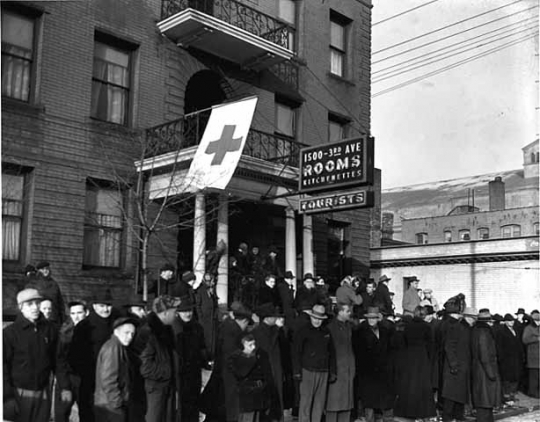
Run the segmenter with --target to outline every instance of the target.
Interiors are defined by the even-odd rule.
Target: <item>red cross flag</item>
[[[196,152],[186,177],[186,183],[192,191],[207,188],[225,189],[231,179],[240,159],[247,137],[257,102],[257,97],[250,97],[240,101],[214,106],[201,141]]]

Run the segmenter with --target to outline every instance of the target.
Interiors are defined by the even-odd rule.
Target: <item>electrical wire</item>
[[[516,0],[510,3],[485,12],[481,13],[460,21],[456,22],[426,33],[409,39],[393,45],[384,48],[371,53],[373,55],[380,53],[410,42],[441,31],[468,21],[494,12],[513,5],[524,0]],[[539,6],[534,6],[528,9],[525,9],[517,13],[519,13],[533,8],[537,8]]]
[[[461,31],[449,35],[420,45],[386,57],[376,61],[372,61],[372,65],[374,65],[392,58],[400,56],[419,49],[445,40],[465,33],[473,30],[490,24],[496,22],[500,21],[529,10],[535,9],[539,7],[538,5],[526,9],[495,19]],[[414,39],[418,38],[431,34],[428,33]],[[535,18],[533,15],[526,20]]]
[[[517,32],[504,36],[495,39],[486,43],[483,42],[455,53],[449,54],[450,52],[443,53],[432,57],[411,65],[392,71],[380,76],[376,79],[372,81],[372,84],[381,82],[421,68],[452,58],[456,56],[497,42],[530,30],[537,30],[537,25]],[[431,60],[437,57],[440,57],[435,60]],[[456,49],[460,50],[461,48]]]
[[[433,0],[415,7],[404,11],[397,14],[381,20],[372,24],[372,26],[376,26],[377,25],[388,21],[401,16],[408,13],[438,1],[439,0]]]
[[[409,80],[401,83],[392,87],[385,89],[376,93],[371,96],[372,99],[385,94],[404,87],[427,78],[457,67],[488,55],[502,50],[509,47],[520,43],[535,37],[539,34],[537,33],[534,34],[521,39],[510,42],[468,58],[434,71]]]
[[[519,26],[523,23],[532,19],[536,19],[533,23],[537,25],[538,21],[537,17],[533,16],[522,20],[518,22],[507,25],[496,29],[462,41],[458,42],[424,54],[403,61],[394,65],[372,72],[372,76],[386,71],[387,70],[397,67],[435,53],[461,44],[470,42],[471,41],[482,37],[486,35],[494,33],[506,28],[511,27],[518,25]],[[513,28],[508,31],[504,31],[497,35],[500,35],[507,32],[512,31],[517,28]]]

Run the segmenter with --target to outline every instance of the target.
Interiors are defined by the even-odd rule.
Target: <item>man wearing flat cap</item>
[[[37,289],[44,298],[51,300],[52,304],[52,312],[50,320],[55,323],[60,327],[65,319],[65,306],[63,297],[59,286],[52,276],[49,262],[45,261],[41,261],[36,266],[36,276],[31,278],[26,287]]]
[[[115,320],[112,326],[113,334],[102,346],[97,357],[96,372],[96,382],[94,398],[96,421],[105,422],[127,422],[131,420],[128,416],[127,407],[131,398],[132,382],[131,374],[133,370],[127,349],[135,335],[138,321],[131,317],[122,317]]]
[[[58,337],[57,330],[53,324],[46,320],[40,313],[39,304],[43,297],[37,290],[28,288],[21,291],[17,294],[17,302],[19,313],[14,323],[6,327],[3,331],[3,375],[4,417],[23,422],[49,422],[51,395],[49,384],[51,374],[55,369],[56,354]]]
[[[139,367],[139,371],[142,376],[145,394],[140,400],[145,404],[144,409],[147,422],[160,422],[166,417],[172,418],[173,412],[173,398],[176,390],[175,385],[174,362],[173,358],[174,344],[173,333],[171,327],[176,317],[176,310],[181,300],[167,295],[163,295],[155,298],[152,305],[152,312],[148,314],[145,322],[138,331],[133,345],[136,352],[135,358]]]
[[[311,310],[306,311],[310,318],[310,323],[295,333],[293,341],[293,368],[294,378],[300,382],[299,422],[320,422],[322,418],[325,407],[328,383],[334,383],[337,379],[337,368],[335,348],[330,332],[322,322],[328,318],[323,305],[318,304],[313,306]]]

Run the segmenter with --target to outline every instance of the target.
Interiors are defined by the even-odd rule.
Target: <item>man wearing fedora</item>
[[[325,406],[328,383],[336,382],[337,377],[336,354],[330,332],[322,322],[328,318],[323,305],[317,304],[306,312],[310,318],[310,324],[297,331],[293,340],[293,368],[294,378],[300,382],[299,422],[319,422],[322,418]]]
[[[402,302],[403,311],[403,315],[414,315],[414,311],[416,307],[420,305],[421,299],[418,293],[418,285],[420,280],[416,276],[412,276],[407,279],[408,287],[404,294]]]
[[[50,414],[51,396],[49,385],[51,374],[55,367],[57,344],[58,339],[57,328],[40,314],[39,304],[44,297],[35,289],[27,288],[17,293],[17,302],[19,313],[14,323],[3,329],[3,377],[4,415],[6,419],[10,418],[19,422],[48,422]]]
[[[270,303],[262,304],[255,312],[259,317],[261,323],[251,331],[259,348],[265,351],[268,356],[273,377],[279,401],[279,410],[283,412],[283,379],[284,381],[280,341],[282,335],[280,332],[281,329],[276,323],[278,319],[283,317],[279,309]]]
[[[473,405],[476,410],[478,422],[491,422],[494,420],[493,415],[493,408],[500,406],[502,396],[500,378],[498,370],[495,339],[491,328],[494,321],[488,309],[480,309],[476,324],[472,331],[471,343],[472,357],[472,399]]]
[[[289,330],[293,321],[296,316],[296,311],[294,307],[295,287],[295,277],[291,270],[285,271],[284,280],[278,283],[277,288],[281,304],[281,306],[285,316],[285,326]]]
[[[114,320],[112,303],[113,299],[109,288],[98,292],[94,298],[89,315],[75,327],[70,350],[68,354],[68,360],[75,373],[79,376],[81,380],[78,393],[78,402],[80,422],[95,422],[93,401],[96,375],[96,364],[98,355],[102,346],[110,337],[113,331],[112,327]]]
[[[112,325],[113,333],[110,338],[102,346],[97,357],[96,368],[96,377],[94,397],[95,415],[97,420],[101,422],[126,422],[130,421],[127,409],[128,404],[131,399],[132,382],[131,375],[133,371],[127,350],[134,338],[138,321],[130,317],[116,318]]]
[[[503,321],[500,328],[495,334],[495,338],[497,349],[498,365],[501,381],[503,393],[503,399],[507,405],[514,405],[516,395],[521,374],[524,357],[522,343],[521,339],[514,327],[515,318],[508,313],[503,316]]]
[[[358,394],[365,411],[366,422],[375,422],[375,409],[381,409],[383,413],[383,422],[392,422],[392,410],[395,400],[391,355],[391,332],[380,323],[382,315],[378,307],[370,307],[364,315],[366,320],[360,324],[359,328],[353,332],[353,342],[356,352],[356,365]]]
[[[187,422],[198,422],[199,418],[199,400],[202,383],[202,368],[208,369],[209,355],[206,346],[204,335],[204,329],[194,317],[194,304],[188,299],[182,301],[177,308],[177,313],[180,324],[179,331],[176,335],[175,341],[178,358],[178,372],[177,379],[179,383],[178,388],[180,400],[180,420]]]
[[[523,332],[522,340],[526,347],[527,366],[528,374],[528,395],[536,398],[540,397],[539,380],[540,356],[540,312],[534,309],[531,313],[531,321],[525,328]]]
[[[146,422],[160,422],[173,415],[173,399],[175,391],[175,381],[176,377],[174,371],[175,365],[173,359],[174,341],[171,327],[176,317],[176,308],[181,303],[179,299],[166,295],[162,295],[155,298],[152,304],[152,312],[148,314],[146,320],[140,328],[134,341],[134,346],[139,362],[137,366],[142,377],[144,397],[137,397],[137,401],[142,402],[143,413]],[[138,416],[129,414],[133,418]]]
[[[390,291],[388,287],[388,284],[391,279],[385,275],[379,277],[378,284],[375,293],[376,298],[375,301],[378,305],[380,312],[386,315],[393,314],[393,305],[392,300],[390,296]]]
[[[336,309],[337,315],[328,325],[336,353],[336,361],[339,363],[337,367],[337,381],[329,385],[326,409],[326,422],[349,422],[354,404],[354,380],[356,369],[352,341],[352,326],[351,322],[352,310],[352,305],[338,302]]]

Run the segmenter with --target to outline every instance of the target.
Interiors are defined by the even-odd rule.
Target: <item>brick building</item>
[[[393,288],[396,294],[396,306],[400,308],[406,277],[415,275],[421,279],[421,288],[431,288],[438,299],[444,300],[460,292],[465,293],[473,307],[490,307],[497,312],[515,312],[516,307],[526,307],[530,312],[540,298],[539,260],[538,156],[538,140],[523,148],[524,169],[385,190],[382,194],[382,247],[372,249],[372,278],[384,274],[394,279]]]
[[[317,273],[337,280],[347,271],[369,272],[370,210],[305,217],[296,212],[298,198],[274,197],[296,190],[298,174],[297,161],[299,147],[335,141],[346,137],[370,136],[370,58],[371,2],[367,0],[330,0],[312,5],[305,1],[283,0],[212,1],[208,0],[94,0],[85,2],[2,2],[2,134],[3,266],[4,307],[10,307],[14,291],[24,283],[22,272],[26,264],[47,260],[67,297],[88,296],[106,284],[118,296],[136,284],[140,259],[140,235],[138,214],[136,161],[152,158],[154,165],[142,173],[150,186],[155,177],[171,173],[171,153],[175,154],[173,165],[178,174],[187,168],[206,122],[208,107],[256,94],[259,100],[242,160],[230,186],[227,218],[230,251],[242,240],[263,250],[276,246],[283,270],[286,264],[297,273],[311,267]],[[193,196],[178,195],[173,206],[164,208],[159,223],[161,230],[150,239],[147,274],[154,278],[163,262],[171,262],[181,270],[193,266]],[[218,228],[212,219],[218,194],[207,193],[207,249],[215,246]],[[160,209],[163,197],[147,204],[150,215]]]

